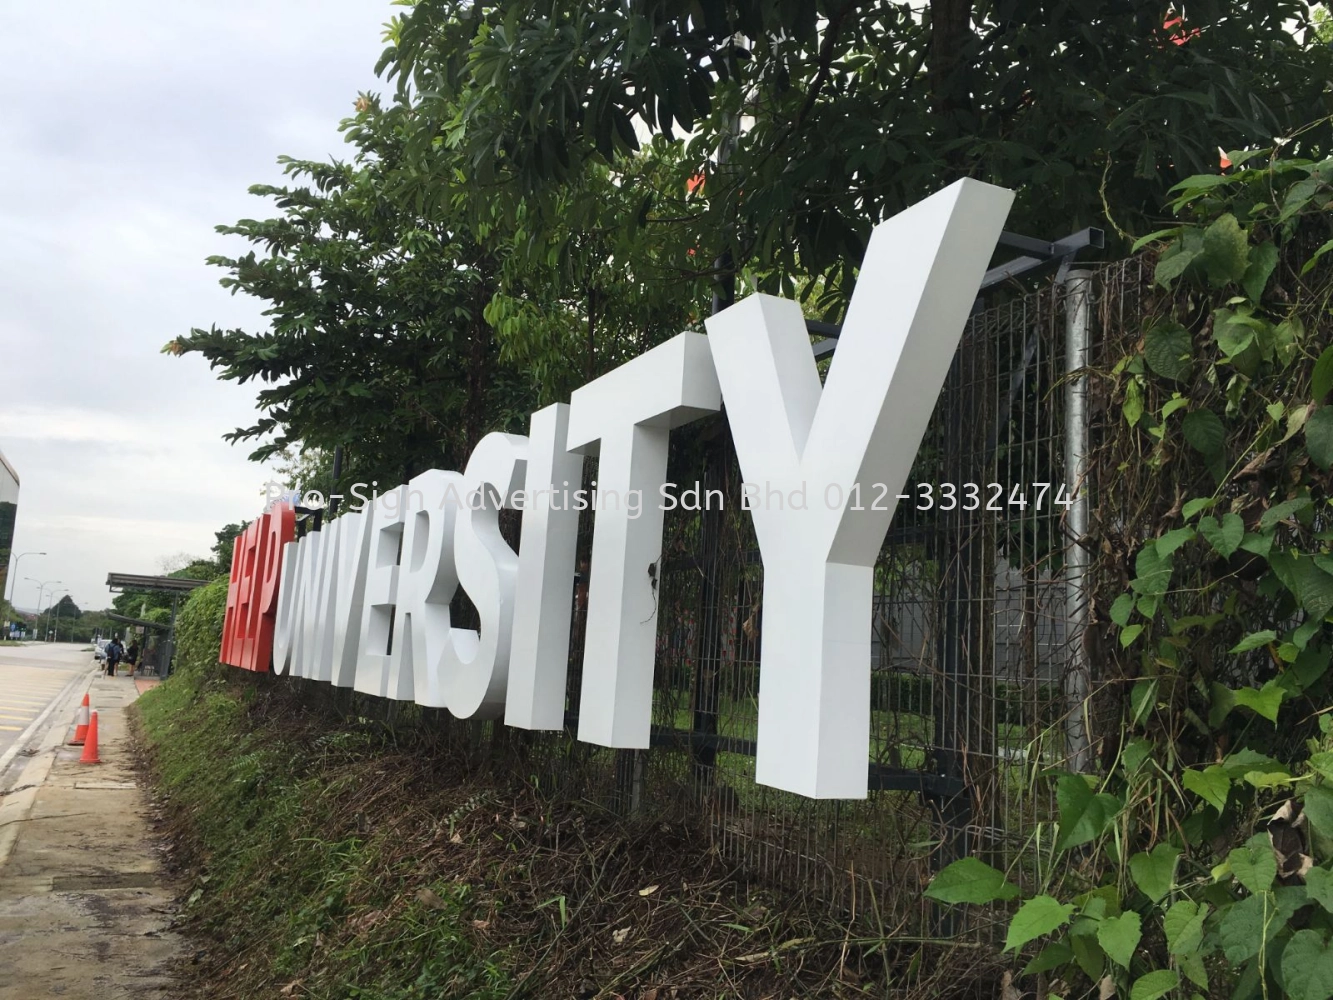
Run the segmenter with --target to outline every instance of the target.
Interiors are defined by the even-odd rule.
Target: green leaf
[[[1204,924],[1209,912],[1209,905],[1188,900],[1181,900],[1172,905],[1163,918],[1163,929],[1166,936],[1169,951],[1173,954],[1187,954],[1198,950],[1202,942]]]
[[[1277,265],[1279,256],[1276,246],[1271,242],[1266,242],[1250,249],[1247,268],[1240,282],[1251,302],[1259,304],[1268,281]]]
[[[1272,534],[1247,533],[1239,546],[1242,550],[1267,558],[1270,553],[1274,539]]]
[[[1079,967],[1087,976],[1095,981],[1103,974],[1107,960],[1105,954],[1096,938],[1097,920],[1080,916],[1074,920],[1068,932],[1067,939]]]
[[[1247,707],[1262,717],[1276,724],[1281,703],[1287,692],[1274,680],[1270,680],[1260,689],[1249,687],[1234,690],[1235,702],[1238,706]]]
[[[1235,966],[1257,956],[1265,941],[1270,941],[1285,928],[1288,920],[1307,900],[1305,886],[1294,886],[1249,896],[1220,910],[1220,918],[1215,929],[1216,938],[1227,960]]]
[[[1130,995],[1130,1000],[1158,1000],[1176,988],[1180,982],[1179,974],[1173,970],[1156,970],[1146,974],[1135,981],[1131,988]]]
[[[1292,315],[1280,322],[1273,330],[1273,342],[1274,352],[1279,362],[1285,367],[1294,359],[1298,352],[1299,344],[1304,338],[1305,332],[1303,323],[1299,317]]]
[[[1281,969],[1285,995],[1290,1000],[1329,1000],[1333,995],[1333,953],[1327,946],[1322,933],[1311,929],[1304,929],[1296,932],[1283,950],[1281,962]]]
[[[1180,227],[1173,227],[1155,231],[1149,234],[1135,240],[1131,248],[1131,254],[1135,254],[1141,249],[1151,243],[1170,237],[1176,236],[1180,231]]]
[[[1201,518],[1198,524],[1198,532],[1222,558],[1229,558],[1238,548],[1244,536],[1244,523],[1241,517],[1232,513],[1223,514],[1220,520],[1211,516]]]
[[[1170,531],[1159,537],[1155,543],[1158,555],[1164,558],[1170,556],[1182,546],[1193,540],[1195,536],[1194,528],[1182,527]]]
[[[1318,191],[1320,180],[1317,176],[1311,176],[1291,186],[1288,190],[1278,220],[1284,222],[1298,214],[1302,211]]]
[[[1137,378],[1133,378],[1126,384],[1126,391],[1125,400],[1122,406],[1122,412],[1128,424],[1132,427],[1137,426],[1144,412],[1143,388]]]
[[[1277,771],[1249,771],[1242,776],[1246,783],[1257,789],[1266,790],[1289,785],[1294,781],[1293,776],[1288,773]]]
[[[1310,770],[1328,780],[1333,780],[1333,752],[1327,751],[1320,751],[1310,755],[1306,763]]]
[[[1333,250],[1333,240],[1330,240],[1317,249],[1310,259],[1306,261],[1302,267],[1302,276],[1308,273],[1316,266],[1318,262],[1324,255]]]
[[[1074,960],[1074,950],[1066,943],[1057,941],[1047,945],[1024,969],[1021,975],[1026,976],[1035,975],[1061,967]]]
[[[1050,896],[1040,895],[1025,902],[1014,915],[1008,929],[1004,951],[1016,950],[1031,941],[1055,930],[1067,923],[1075,908],[1072,904],[1062,904]]]
[[[1304,430],[1308,452],[1311,458],[1320,469],[1327,470],[1333,467],[1333,407],[1321,406],[1307,419]]]
[[[1333,791],[1323,787],[1311,787],[1306,790],[1303,799],[1303,812],[1310,824],[1318,831],[1326,836],[1333,837]]]
[[[1132,775],[1153,755],[1154,747],[1150,742],[1141,738],[1134,738],[1125,743],[1122,750],[1122,758],[1125,772]]]
[[[1115,601],[1109,611],[1109,615],[1112,622],[1123,628],[1128,624],[1134,605],[1134,597],[1130,594],[1122,594]]]
[[[1138,593],[1150,596],[1160,595],[1167,592],[1173,570],[1172,560],[1169,556],[1163,557],[1157,550],[1155,543],[1149,542],[1140,550],[1135,563],[1136,578],[1131,583],[1131,587]]]
[[[1119,640],[1121,648],[1128,648],[1138,637],[1144,630],[1145,626],[1141,624],[1134,624],[1123,629],[1120,635]]]
[[[1213,337],[1228,361],[1233,363],[1252,346],[1256,337],[1256,326],[1246,314],[1219,307],[1214,313]]]
[[[1188,790],[1198,795],[1215,808],[1219,813],[1224,812],[1231,785],[1231,780],[1219,765],[1211,765],[1203,770],[1191,769],[1185,770],[1182,775],[1182,784]]]
[[[1188,521],[1201,511],[1209,508],[1213,506],[1217,503],[1217,498],[1211,497],[1207,498],[1197,498],[1187,501],[1182,508],[1182,515],[1184,520]]]
[[[1169,288],[1171,282],[1183,274],[1199,255],[1200,251],[1182,250],[1175,253],[1164,254],[1159,260],[1154,273],[1154,282],[1165,288]]]
[[[1128,969],[1142,936],[1140,915],[1136,912],[1131,910],[1114,917],[1101,920],[1097,929],[1097,940],[1110,959],[1122,967]]]
[[[1149,368],[1160,376],[1176,381],[1183,381],[1189,374],[1193,348],[1191,336],[1186,329],[1173,321],[1165,320],[1146,332],[1144,343],[1144,358]]]
[[[1232,213],[1226,213],[1213,222],[1204,232],[1201,260],[1210,281],[1215,287],[1221,287],[1228,283],[1240,281],[1245,274],[1249,264],[1249,250],[1248,237]]]
[[[1266,834],[1259,834],[1249,840],[1246,844],[1232,850],[1228,855],[1227,862],[1236,880],[1252,893],[1257,894],[1269,890],[1277,874],[1277,862],[1271,845]]]
[[[1088,781],[1082,775],[1065,775],[1060,778],[1057,785],[1057,803],[1059,811],[1059,835],[1056,841],[1056,850],[1066,850],[1095,839],[1105,832],[1122,808],[1121,800],[1108,793],[1095,793]]]
[[[1141,725],[1156,703],[1157,683],[1156,679],[1142,679],[1136,682],[1131,692],[1131,724],[1136,725]],[[1122,637],[1122,647],[1126,647],[1130,644]]]
[[[1322,623],[1312,617],[1296,629],[1291,636],[1292,643],[1299,649],[1304,650],[1310,641],[1322,628]]]
[[[1211,703],[1209,715],[1209,725],[1215,728],[1219,727],[1236,705],[1235,693],[1229,688],[1215,681],[1211,686]],[[1238,776],[1227,772],[1229,778],[1234,778]]]
[[[1210,985],[1205,964],[1201,953],[1196,952],[1176,956],[1176,963],[1181,972],[1193,982],[1207,990]],[[1197,992],[1191,994],[1190,1000],[1206,1000],[1203,996]]]
[[[1274,527],[1280,522],[1306,510],[1313,506],[1310,497],[1297,497],[1280,503],[1273,506],[1262,515],[1259,524],[1261,530],[1266,531]]]
[[[1245,746],[1225,758],[1221,766],[1229,778],[1236,780],[1242,778],[1248,773],[1257,771],[1266,772],[1286,773],[1285,765],[1272,758]]]
[[[1277,636],[1274,630],[1264,630],[1249,634],[1228,651],[1232,654],[1243,653],[1267,645],[1276,640]]]
[[[1333,913],[1333,871],[1320,867],[1316,867],[1309,870],[1306,874],[1306,887],[1309,898],[1319,904],[1326,912]]]
[[[1170,892],[1173,885],[1176,863],[1181,851],[1168,843],[1160,843],[1150,852],[1140,852],[1131,856],[1129,863],[1130,871],[1135,884],[1155,903],[1159,902]]]
[[[1278,552],[1269,554],[1269,563],[1276,578],[1287,587],[1313,619],[1321,621],[1333,610],[1333,576],[1322,567],[1323,557],[1299,553]]]
[[[1272,919],[1275,908],[1269,893],[1249,896],[1223,909],[1216,930],[1218,941],[1227,960],[1235,966],[1257,955],[1265,938],[1266,917]]]
[[[1006,880],[1002,872],[973,857],[965,857],[950,864],[938,873],[924,892],[925,897],[947,903],[956,904],[968,903],[981,904],[1011,899],[1018,895],[1019,889]]]
[[[1207,457],[1221,454],[1225,441],[1225,429],[1219,417],[1209,409],[1190,411],[1182,421],[1182,432],[1187,442],[1197,451]]]
[[[1219,186],[1234,184],[1242,176],[1239,174],[1195,174],[1181,181],[1168,190],[1168,194],[1172,194],[1178,191],[1185,192],[1187,196],[1198,193]]]
[[[1317,404],[1323,402],[1324,398],[1333,387],[1333,346],[1325,348],[1314,365],[1311,383],[1312,395],[1312,401]]]

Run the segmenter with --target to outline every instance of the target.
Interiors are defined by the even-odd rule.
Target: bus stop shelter
[[[114,620],[158,630],[165,630],[165,638],[160,648],[157,666],[157,673],[163,677],[168,675],[174,652],[174,632],[180,598],[210,581],[166,576],[149,576],[120,573],[108,573],[106,586],[114,593],[133,591],[170,594],[172,598],[170,623],[166,625],[114,614],[108,616]]]

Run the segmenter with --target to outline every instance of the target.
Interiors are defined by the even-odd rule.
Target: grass
[[[768,998],[957,997],[995,994],[996,960],[986,953],[917,937],[899,940],[876,906],[849,918],[812,892],[796,892],[742,871],[719,846],[704,805],[629,819],[609,811],[600,797],[615,752],[581,743],[516,739],[510,730],[448,724],[438,714],[309,683],[219,668],[214,659],[226,594],[223,586],[196,590],[178,621],[180,671],[138,700],[133,717],[176,870],[185,883],[183,925],[195,954],[173,996],[225,1000],[301,997],[319,1000],[518,1000],[522,998]],[[754,803],[757,826],[816,823],[810,802],[753,784],[753,758],[722,752],[717,761],[719,784],[735,789],[740,807]],[[884,830],[851,808],[841,830],[865,822],[867,835]],[[744,718],[738,706],[724,706],[733,719]],[[902,887],[915,900],[915,878]]]
[[[412,730],[354,715],[341,719],[309,703],[313,687],[231,671],[211,681],[186,668],[139,699],[135,717],[179,873],[186,880],[184,928],[201,954],[173,996],[229,1000],[300,997],[318,1000],[394,1000],[647,997],[713,1000],[737,997],[829,998],[970,996],[979,976],[989,984],[995,971],[984,954],[914,940],[900,945],[862,920],[855,932],[816,897],[750,881],[717,851],[703,825],[661,818],[627,821],[575,796],[555,793],[460,758],[457,750]],[[752,759],[723,754],[718,767],[742,769],[752,774]],[[937,948],[931,961],[910,961],[926,947]]]
[[[370,740],[347,740],[340,746],[296,743],[298,733],[254,727],[247,710],[254,697],[216,684],[202,691],[175,677],[146,694],[138,703],[141,732],[152,748],[157,785],[173,804],[182,859],[199,873],[187,900],[187,914],[195,930],[213,941],[214,974],[232,984],[231,991],[208,990],[211,996],[251,997],[295,983],[291,995],[322,998],[355,997],[365,1000],[408,1000],[451,994],[489,1000],[506,996],[510,985],[501,950],[489,948],[470,933],[473,914],[468,883],[433,884],[404,870],[394,858],[392,829],[347,829],[346,796],[353,771],[363,768]]]

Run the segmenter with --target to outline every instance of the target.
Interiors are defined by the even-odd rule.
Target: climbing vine
[[[1333,342],[1333,257],[1333,159],[1302,158],[1299,136],[1274,149],[1229,153],[1221,173],[1192,176],[1172,190],[1175,225],[1147,236],[1136,247],[1156,260],[1140,327],[1104,344],[1106,362],[1090,372],[1102,413],[1092,486],[1097,523],[1085,541],[1099,566],[1091,644],[1100,649],[1100,701],[1114,710],[1095,714],[1101,766],[1092,774],[1033,765],[1054,790],[1051,814],[1007,872],[967,857],[939,872],[926,894],[947,905],[1014,903],[1003,948],[1024,957],[1019,982],[1044,997],[1283,997],[1317,1000],[1333,997],[1333,713],[1331,614],[1333,610]]]

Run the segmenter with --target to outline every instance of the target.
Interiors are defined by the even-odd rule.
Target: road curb
[[[43,712],[36,717],[5,752],[0,755],[0,782],[2,784],[6,770],[13,760],[32,739],[53,712],[69,698],[72,689],[76,688],[82,683],[90,686],[97,674],[94,670],[90,669],[83,675],[76,674],[51,701]]]
[[[0,799],[0,871],[4,868],[14,847],[23,823],[30,813],[38,794],[54,766],[56,756],[55,752],[63,742],[67,728],[50,718],[58,712],[63,711],[79,696],[81,688],[89,687],[96,678],[96,671],[90,670],[81,675],[76,674],[60,693],[20,736],[0,760],[0,778],[4,775],[14,757],[33,740],[40,728],[51,720],[42,739],[38,752],[15,777],[13,784],[15,791]]]

